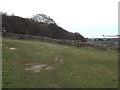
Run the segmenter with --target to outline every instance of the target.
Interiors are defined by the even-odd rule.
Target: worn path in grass
[[[3,88],[113,88],[117,87],[118,75],[118,53],[116,52],[111,52],[102,50],[98,50],[93,48],[87,48],[73,47],[61,45],[46,43],[35,41],[16,40],[3,38],[3,51],[2,55],[3,65]],[[32,66],[37,64],[37,69],[39,69],[36,73],[35,71],[36,67]],[[54,69],[46,69],[47,67],[51,68],[48,66],[50,66]],[[43,67],[39,66],[43,64]],[[27,70],[25,69],[28,68]]]

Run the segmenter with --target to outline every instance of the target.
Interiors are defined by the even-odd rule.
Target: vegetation
[[[29,19],[23,18],[16,16],[10,16],[3,14],[2,21],[3,21],[2,23],[3,29],[5,26],[6,32],[10,33],[21,34],[33,35],[38,36],[42,36],[51,38],[56,39],[62,39],[77,40],[86,41],[84,37],[78,33],[71,33],[67,31],[55,24],[55,23],[52,19],[48,17],[42,18],[42,19],[38,17],[36,15],[34,18],[36,21],[36,17],[38,20],[38,18],[42,21],[41,22],[37,22],[33,20],[34,19]],[[50,19],[47,19],[45,18],[49,18]]]
[[[77,47],[68,46],[53,44],[36,41],[32,41],[18,40],[3,38],[3,54],[2,52],[3,58],[3,88],[117,88],[118,86],[118,53],[116,52],[112,52],[91,48],[81,47],[83,48]],[[45,64],[49,65],[54,66],[54,70],[42,70],[39,72],[37,72],[26,70],[25,69],[27,63],[36,63]],[[60,60],[62,60],[62,64],[61,62]],[[58,61],[55,60],[59,59],[58,60]]]
[[[86,41],[91,44],[95,44],[106,45],[112,48],[115,48],[119,50],[120,45],[119,44],[118,42],[120,41],[115,40],[117,41],[113,40],[109,40],[111,41]]]
[[[33,15],[31,19],[35,20],[33,21],[41,22],[49,24],[56,24],[54,20],[48,16],[43,14],[36,14],[38,15]]]
[[[117,47],[118,43],[117,45],[118,41],[116,40],[117,41],[111,40],[109,41],[88,41],[88,43],[95,44],[102,44],[111,46],[115,46],[116,45]]]

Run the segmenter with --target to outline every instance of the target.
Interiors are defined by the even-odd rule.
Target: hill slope
[[[16,40],[3,38],[3,84],[3,88],[77,88],[75,87],[82,88],[111,88],[117,88],[118,74],[118,59],[118,53],[116,52],[110,52],[102,50],[99,50],[91,48],[82,48],[66,46],[62,45],[52,44],[35,41]],[[42,66],[41,70],[38,65],[42,65]]]
[[[6,28],[7,32],[19,34],[26,34],[30,35],[43,36],[55,39],[66,39],[75,40],[79,40],[86,41],[84,37],[81,35],[77,33],[71,33],[58,26],[55,24],[49,24],[40,22],[36,22],[31,19],[22,18],[17,16],[9,16],[3,15],[2,19],[3,23],[2,21],[3,25],[2,26]]]

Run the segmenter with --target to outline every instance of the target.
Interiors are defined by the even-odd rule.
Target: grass
[[[16,40],[12,39],[3,38],[3,43],[2,47],[3,53],[2,52],[3,72],[3,85],[2,83],[3,88],[117,88],[118,86],[118,58],[118,52],[111,52],[102,50],[94,49],[95,48],[76,47],[53,44],[43,42],[35,41]],[[36,73],[32,71],[27,71],[24,69],[26,63],[30,63],[31,62],[35,62],[45,64],[53,65],[55,68],[55,70],[44,70],[37,73]],[[61,59],[64,63],[62,64],[58,62],[54,62],[55,58]],[[16,50],[11,50],[9,49],[10,47],[17,48]]]

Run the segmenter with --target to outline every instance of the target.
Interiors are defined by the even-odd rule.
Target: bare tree
[[[38,15],[33,15],[31,19],[35,20],[33,21],[41,22],[49,24],[56,24],[54,20],[48,16],[44,14],[36,14]]]

